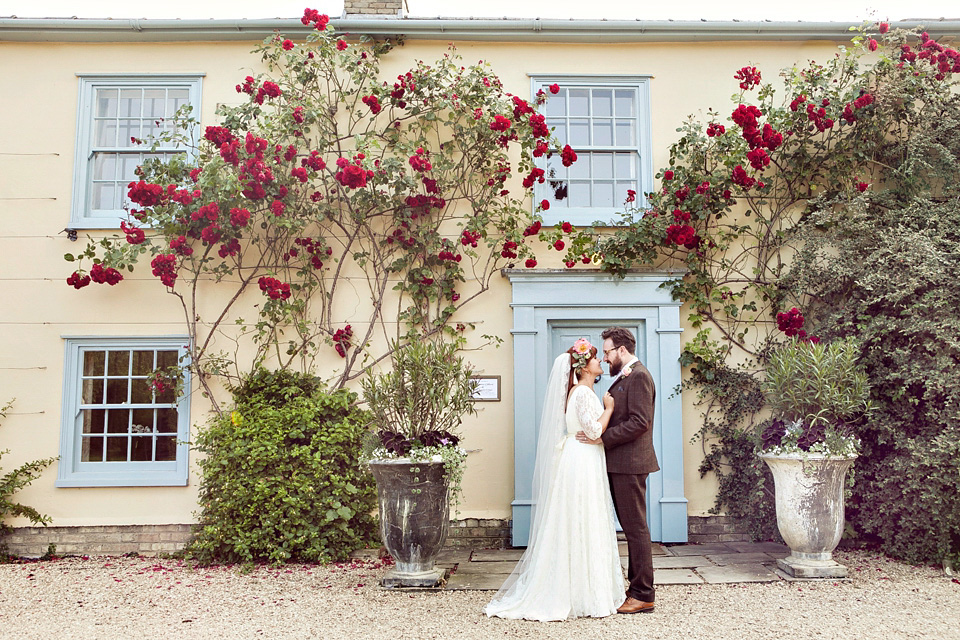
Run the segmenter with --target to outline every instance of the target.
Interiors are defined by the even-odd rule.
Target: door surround
[[[634,270],[619,278],[596,269],[571,271],[507,269],[503,272],[512,285],[514,384],[514,486],[512,541],[513,546],[526,546],[529,534],[532,478],[541,406],[551,363],[557,354],[551,353],[551,329],[555,323],[581,321],[615,324],[640,322],[645,326],[648,364],[657,388],[653,441],[662,470],[648,477],[648,523],[653,541],[687,542],[687,502],[683,488],[683,441],[681,396],[675,392],[681,382],[681,351],[680,302],[672,299],[669,289],[660,287],[664,283],[682,277],[683,271]]]

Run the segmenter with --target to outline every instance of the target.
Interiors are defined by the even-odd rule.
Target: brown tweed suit
[[[651,541],[646,515],[646,476],[659,470],[653,443],[653,425],[656,389],[652,376],[640,362],[636,361],[630,367],[631,371],[628,376],[622,376],[614,382],[609,390],[616,403],[608,427],[602,436],[606,455],[607,469],[616,510],[627,541],[629,558],[627,595],[645,602],[654,602],[653,571]]]

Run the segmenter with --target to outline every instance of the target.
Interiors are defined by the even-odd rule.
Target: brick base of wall
[[[77,527],[30,527],[16,528],[0,542],[7,546],[7,552],[15,556],[35,557],[43,555],[53,543],[58,554],[83,555],[121,555],[127,553],[154,555],[182,550],[190,542],[192,525],[188,524],[166,525],[93,526]],[[450,547],[490,548],[497,549],[509,548],[511,539],[511,519],[468,519],[451,521],[446,544]],[[689,543],[705,543],[747,541],[751,539],[745,528],[734,518],[727,516],[690,516],[688,522]]]
[[[730,542],[751,541],[752,537],[748,532],[747,527],[731,516],[689,516],[688,521],[688,543],[693,544],[699,544],[723,542]]]
[[[128,553],[139,553],[145,555],[176,552],[184,548],[191,538],[192,524],[176,524],[172,525],[84,526],[58,527],[31,527],[15,528],[12,533],[0,539],[0,543],[5,544],[8,553],[18,556],[34,557],[45,554],[52,543],[56,546],[56,553],[62,555],[120,555]]]

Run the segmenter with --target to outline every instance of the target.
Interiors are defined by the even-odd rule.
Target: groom
[[[652,549],[646,514],[646,482],[648,474],[658,471],[659,467],[653,445],[653,423],[655,408],[655,385],[651,375],[634,354],[636,342],[632,333],[627,328],[611,327],[603,332],[603,361],[607,362],[613,379],[609,391],[615,401],[614,410],[607,429],[598,440],[589,440],[583,432],[576,434],[579,442],[604,443],[609,481],[617,514],[628,544],[629,563],[627,576],[629,583],[624,603],[618,608],[618,613],[627,614],[653,612],[655,596],[653,581]]]

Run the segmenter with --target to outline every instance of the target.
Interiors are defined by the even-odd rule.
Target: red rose
[[[627,193],[627,197],[625,202],[627,203],[634,202],[636,198],[636,191],[628,188]]]
[[[543,199],[540,204],[541,209],[545,211],[550,209],[550,204],[548,200],[547,199]]]
[[[559,93],[560,88],[558,84],[553,84],[548,87],[548,88],[551,94],[555,94]]]
[[[568,167],[572,165],[577,159],[577,155],[574,151],[569,145],[565,145],[561,153],[561,158],[563,166]]]
[[[870,51],[876,51],[878,47],[878,43],[875,39],[871,38],[868,42],[868,47]]]
[[[525,264],[526,268],[532,268],[536,267],[537,263],[538,262],[534,259],[532,258],[525,260]]]
[[[881,22],[878,26],[878,30],[880,34],[884,34],[888,32],[889,30],[889,24],[885,22]]]
[[[573,228],[571,223],[569,222],[563,222],[561,226],[562,231],[565,233],[571,233]]]
[[[558,251],[563,250],[565,246],[565,243],[561,240],[558,239],[553,245],[554,249]]]
[[[291,40],[287,39],[283,41],[281,45],[284,50],[290,50],[294,47],[294,43]]]
[[[72,286],[78,290],[90,284],[91,278],[87,275],[81,276],[76,270],[72,275],[68,277],[66,281],[68,285]]]
[[[365,104],[370,108],[372,113],[376,115],[382,110],[382,106],[380,105],[377,96],[370,95],[362,97],[361,101]]]
[[[666,181],[671,181],[674,177],[674,171],[670,170],[666,170],[663,175],[663,179]]]
[[[339,51],[342,51],[346,49],[348,45],[347,44],[343,39],[338,39],[336,46]]]
[[[493,122],[491,122],[489,126],[491,130],[501,132],[505,131],[511,127],[511,123],[509,119],[502,115],[496,115]]]

